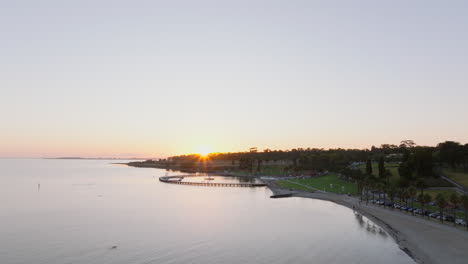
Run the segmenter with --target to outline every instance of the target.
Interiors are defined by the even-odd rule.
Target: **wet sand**
[[[414,216],[401,212],[396,209],[387,209],[370,203],[366,206],[365,202],[359,203],[359,199],[354,197],[329,193],[292,191],[292,197],[298,197],[318,199],[330,201],[354,209],[375,222],[387,231],[396,241],[400,248],[404,251],[418,263],[431,264],[445,263],[460,264],[468,263],[468,231],[462,230],[449,225],[444,225],[434,221],[430,221],[420,216]],[[268,185],[274,194],[283,194],[289,191],[279,188],[272,182],[267,182]]]

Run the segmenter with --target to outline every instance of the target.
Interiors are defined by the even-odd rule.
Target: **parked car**
[[[401,210],[405,210],[405,212],[408,208],[409,207],[403,206],[400,207]]]
[[[455,218],[455,223],[458,225],[464,225],[462,226],[466,225],[466,223],[464,219],[457,218],[456,220]]]
[[[408,207],[406,210],[406,211],[411,212],[415,209],[411,207]]]
[[[429,217],[436,218],[441,215],[439,214],[441,213],[435,212],[430,214],[429,213]]]
[[[400,205],[396,204],[395,203],[393,207],[397,209],[401,208],[400,207]]]
[[[454,217],[449,215],[447,216],[444,215],[443,218],[444,221],[450,222],[454,222],[455,218],[454,220]]]
[[[413,210],[414,213],[422,215],[424,212],[422,209],[418,208],[414,209],[416,210]]]
[[[449,221],[450,223],[450,219],[454,218],[453,217],[444,215],[443,216],[439,214],[439,215],[434,218],[438,219],[442,219],[444,221]]]
[[[430,214],[431,214],[434,212],[427,210],[423,213],[425,214],[423,215],[430,216]]]

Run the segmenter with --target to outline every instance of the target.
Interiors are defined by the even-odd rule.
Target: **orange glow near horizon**
[[[199,155],[205,158],[206,157],[212,152],[210,147],[209,147],[205,145],[203,146],[199,146],[197,149],[198,154],[201,154]]]

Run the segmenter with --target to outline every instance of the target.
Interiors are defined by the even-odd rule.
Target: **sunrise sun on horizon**
[[[197,153],[204,157],[206,157],[209,153],[213,152],[212,151],[211,147],[204,145],[197,147]]]

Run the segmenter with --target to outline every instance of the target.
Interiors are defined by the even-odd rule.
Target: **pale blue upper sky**
[[[431,145],[449,139],[468,143],[468,1],[462,1],[146,1],[0,1],[0,121],[0,156],[163,156],[196,151],[198,146],[207,145],[214,151],[240,151],[249,147],[290,149],[296,147],[352,147],[363,148],[384,143],[398,144],[402,139],[414,139],[416,143]]]

